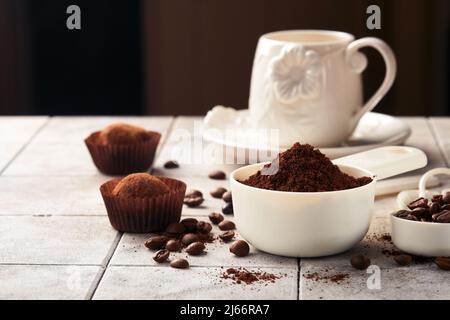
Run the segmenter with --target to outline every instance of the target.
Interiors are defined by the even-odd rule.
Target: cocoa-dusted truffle
[[[170,191],[169,187],[163,182],[158,178],[147,173],[136,173],[127,176],[120,181],[115,187],[111,193],[115,196],[125,197],[140,198],[146,198],[164,194]]]
[[[123,123],[116,123],[108,126],[101,131],[99,135],[99,142],[105,144],[129,144],[133,143],[146,141],[149,139],[149,135],[147,131],[139,127]]]

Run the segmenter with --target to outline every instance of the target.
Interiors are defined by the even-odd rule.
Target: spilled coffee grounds
[[[260,282],[273,283],[281,277],[270,273],[259,271],[251,271],[244,268],[229,268],[221,274],[221,279],[231,279],[234,283],[239,284],[243,283],[247,284],[251,284],[255,282]]]
[[[373,180],[369,177],[355,178],[344,173],[323,154],[312,146],[307,144],[303,145],[296,143],[291,148],[284,152],[279,154],[275,160],[253,175],[246,180],[241,182],[247,185],[259,188],[272,190],[294,192],[316,192],[335,191],[356,188],[370,183]]]
[[[308,272],[304,274],[303,275],[304,278],[310,280],[317,282],[327,282],[336,283],[338,284],[349,279],[350,275],[347,273],[339,273],[330,275],[326,274],[321,274],[317,272],[313,272],[313,273]]]

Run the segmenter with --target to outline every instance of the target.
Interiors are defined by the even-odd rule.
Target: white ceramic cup
[[[412,221],[396,217],[395,212],[390,215],[391,221],[391,234],[393,242],[397,248],[405,252],[421,256],[432,257],[446,257],[450,256],[450,223],[439,223],[416,221]],[[418,190],[407,190],[400,193],[397,197],[397,201],[399,208],[409,210],[407,205],[414,200],[420,197],[431,199],[438,192],[426,189],[427,183],[436,175],[450,175],[450,168],[435,168],[425,173],[420,180]],[[445,189],[441,191],[444,196],[449,190]]]
[[[280,129],[280,147],[287,147],[298,141],[320,147],[329,147],[341,145],[351,134],[362,116],[373,109],[392,86],[396,73],[396,62],[394,54],[388,45],[380,39],[371,37],[354,40],[354,35],[342,32],[318,30],[291,30],[265,34],[259,40],[253,64],[249,103],[251,119],[256,127],[268,129]],[[361,74],[367,66],[367,58],[357,50],[363,47],[372,47],[379,51],[386,63],[386,72],[384,80],[378,90],[367,102],[363,103],[362,81]]]
[[[317,257],[335,254],[348,250],[361,240],[367,232],[370,225],[374,203],[376,181],[426,166],[427,160],[426,155],[420,150],[409,147],[402,147],[390,146],[375,149],[332,161],[339,166],[342,171],[355,177],[369,176],[374,178],[372,182],[357,188],[338,191],[322,192],[285,192],[262,189],[249,186],[239,182],[245,180],[262,168],[267,163],[261,163],[245,166],[232,172],[230,176],[230,184],[233,197],[234,216],[237,229],[242,236],[255,247],[263,251],[273,254],[295,257]]]

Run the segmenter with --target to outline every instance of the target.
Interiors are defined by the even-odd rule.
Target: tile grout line
[[[432,121],[431,122],[432,119],[428,117],[426,120],[427,125],[436,144],[438,148],[439,152],[447,167],[450,167],[450,165],[449,161],[446,157],[445,154],[444,149],[441,143],[436,129]]]
[[[71,266],[90,267],[102,267],[102,265],[98,264],[89,264],[71,263],[25,263],[21,262],[15,263],[16,262],[1,263],[0,261],[0,266]]]
[[[31,136],[22,146],[16,153],[6,164],[0,171],[0,176],[3,176],[3,174],[9,167],[17,158],[31,143],[35,138],[48,124],[52,116],[48,116],[44,122]]]
[[[268,265],[241,265],[243,264],[235,265],[220,264],[202,265],[192,264],[188,267],[193,268],[216,268],[220,269],[229,268],[239,268],[241,267],[249,269],[263,269],[286,270],[291,270],[289,271],[297,270],[296,268],[292,267]],[[110,264],[109,267],[120,267],[125,268],[129,267],[144,268],[163,268],[168,267],[167,265],[149,264],[146,265],[142,264]]]
[[[107,270],[113,256],[117,249],[122,238],[124,234],[123,232],[120,232],[118,236],[114,240],[109,252],[104,260],[105,264],[104,265],[94,280],[85,296],[87,300],[92,300]],[[163,149],[170,134],[172,130],[173,125],[175,121],[175,118],[172,118],[170,123],[166,131],[165,137],[161,144],[159,149],[156,155],[155,160],[156,161]]]
[[[95,294],[100,283],[104,276],[112,258],[122,238],[124,233],[120,232],[116,236],[110,249],[108,253],[103,261],[101,270],[100,270],[98,275],[95,278],[88,290],[86,294],[86,300],[92,300]]]
[[[13,263],[0,263],[0,267],[3,266],[53,266],[57,267],[59,266],[63,267],[68,266],[91,267],[99,267],[106,270],[106,267],[99,264],[62,263]],[[146,265],[138,264],[134,265],[130,264],[109,264],[108,267],[133,268],[163,268],[168,267],[163,265]],[[242,266],[250,269],[263,269],[286,270],[293,270],[293,268],[288,267],[276,266],[258,265],[253,266]],[[201,268],[205,269],[212,268],[216,268],[220,269],[228,267],[238,267],[235,265],[225,265],[222,264],[218,265],[190,265],[191,268]]]

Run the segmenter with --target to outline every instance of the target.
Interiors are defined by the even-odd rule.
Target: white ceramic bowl
[[[240,182],[261,169],[265,163],[260,163],[243,167],[234,171],[230,177],[235,220],[238,231],[245,239],[258,249],[273,254],[294,257],[315,257],[335,254],[348,250],[361,240],[367,232],[371,221],[375,192],[375,178],[371,183],[357,188],[339,191],[327,192],[284,192],[261,189],[245,185]],[[338,165],[342,171],[355,177],[369,176],[373,177],[373,173],[360,168],[344,165]]]
[[[430,257],[446,257],[450,256],[450,224],[446,223],[437,223],[413,221],[399,218],[394,216],[395,213],[391,213],[391,234],[394,245],[399,249],[405,252],[416,255]]]

